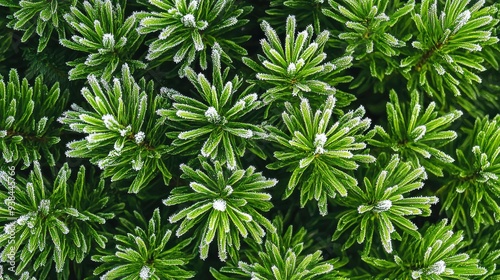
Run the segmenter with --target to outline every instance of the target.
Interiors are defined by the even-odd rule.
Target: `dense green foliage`
[[[0,0],[0,279],[86,279],[211,279],[308,280],[331,279],[500,279],[500,2],[492,0],[250,0],[88,0],[84,1]]]

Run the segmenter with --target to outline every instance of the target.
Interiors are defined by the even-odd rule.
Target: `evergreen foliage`
[[[195,170],[184,164],[180,166],[183,173],[180,177],[191,181],[188,186],[175,187],[168,198],[163,203],[168,206],[189,203],[192,204],[171,216],[168,220],[173,223],[183,220],[175,235],[180,236],[185,234],[192,228],[201,223],[196,234],[199,235],[198,241],[200,254],[200,258],[204,259],[208,258],[209,245],[216,237],[219,257],[223,262],[227,257],[228,248],[234,247],[237,251],[240,247],[240,235],[244,238],[251,237],[260,244],[265,233],[264,227],[272,233],[276,230],[269,220],[260,213],[269,211],[273,206],[270,201],[271,195],[262,191],[275,185],[278,181],[266,179],[261,173],[255,173],[255,167],[251,166],[246,169],[224,170],[220,162],[215,161],[213,165],[200,158],[201,165],[203,170]]]
[[[488,225],[495,225],[500,219],[500,178],[500,116],[497,115],[494,119],[490,120],[486,117],[481,119],[477,119],[472,130],[467,134],[467,138],[463,140],[462,144],[456,151],[458,161],[452,173],[453,178],[437,192],[445,197],[443,206],[445,210],[449,210],[453,204],[457,213],[452,216],[451,223],[454,224],[458,221],[465,224],[471,217],[475,225],[475,231],[478,231],[481,223]]]
[[[132,219],[119,218],[123,227],[119,229],[122,234],[113,237],[117,245],[114,251],[110,249],[102,251],[102,255],[95,255],[91,258],[98,262],[104,262],[94,271],[94,275],[103,274],[100,279],[188,279],[194,276],[194,272],[185,270],[184,267],[190,259],[190,255],[183,251],[189,244],[192,240],[186,239],[176,244],[170,248],[166,248],[167,244],[171,244],[172,230],[165,225],[161,218],[159,209],[156,207],[150,220],[146,222],[141,214],[135,211]]]
[[[84,87],[81,93],[90,106],[91,110],[86,110],[76,104],[72,104],[72,110],[65,112],[59,121],[74,131],[88,135],[83,139],[68,143],[68,150],[65,154],[70,157],[90,158],[90,162],[96,165],[103,170],[103,176],[115,181],[133,177],[134,179],[130,185],[129,192],[137,193],[140,189],[144,187],[160,173],[167,184],[171,176],[166,162],[170,148],[166,143],[165,128],[158,121],[154,113],[156,109],[164,106],[167,102],[163,96],[153,96],[153,82],[147,82],[143,78],[137,83],[132,76],[128,65],[123,65],[121,80],[116,78],[110,84],[104,80],[99,81],[96,76],[90,75],[88,79],[90,88]]]
[[[484,71],[485,67],[482,64],[484,57],[477,54],[485,46],[498,43],[498,37],[491,37],[491,29],[498,23],[498,19],[493,19],[492,15],[497,9],[491,6],[483,7],[485,1],[477,1],[472,7],[467,7],[468,1],[448,1],[443,5],[429,0],[423,2],[412,17],[419,32],[417,37],[411,43],[414,48],[419,50],[418,53],[407,57],[400,62],[405,78],[416,83],[408,82],[408,87],[413,88],[418,80],[420,86],[442,103],[446,103],[444,96],[445,92],[450,92],[455,95],[472,91],[470,87],[482,80],[474,71]],[[417,76],[414,78],[410,78],[412,74]]]
[[[471,276],[478,276],[486,273],[486,269],[478,265],[479,260],[471,257],[466,253],[460,252],[463,245],[463,236],[461,232],[454,232],[446,219],[426,229],[422,239],[413,239],[407,238],[402,242],[392,260],[385,260],[368,257],[364,257],[363,260],[382,270],[376,278],[381,280],[385,277],[390,277],[394,279],[470,279]]]
[[[398,66],[393,58],[401,55],[401,48],[406,45],[404,38],[398,38],[393,33],[397,32],[396,28],[392,29],[398,22],[401,18],[412,11],[414,7],[414,1],[398,1],[382,0],[360,1],[336,1],[328,0],[329,7],[322,10],[325,15],[343,24],[345,29],[337,32],[338,39],[346,43],[346,50],[353,53],[358,66],[365,71],[369,70],[371,76],[383,80],[385,76],[391,75],[393,71],[400,67]]]
[[[243,62],[257,73],[256,78],[262,81],[261,85],[266,91],[261,97],[265,104],[269,104],[278,101],[282,102],[297,97],[306,97],[311,99],[318,95],[335,95],[336,89],[332,86],[343,80],[332,76],[336,73],[346,69],[351,65],[352,56],[341,57],[331,62],[324,63],[327,55],[322,51],[329,37],[329,31],[322,31],[313,42],[313,29],[310,25],[303,31],[296,34],[296,21],[294,16],[288,16],[286,23],[286,35],[284,48],[275,30],[264,20],[261,26],[268,40],[260,40],[265,57],[259,55],[260,64],[244,56]],[[340,100],[343,106],[348,105],[352,98],[345,98]],[[349,76],[344,78],[350,80]]]
[[[1,202],[0,214],[3,221],[10,221],[1,227],[3,232],[0,236],[0,246],[2,246],[1,260],[5,262],[10,258],[9,254],[14,253],[18,261],[15,273],[20,274],[26,271],[40,279],[53,278],[57,272],[57,279],[67,279],[70,274],[70,261],[80,263],[86,258],[93,247],[98,246],[104,249],[107,239],[99,226],[116,216],[114,212],[124,208],[124,202],[111,205],[109,196],[105,195],[105,181],[100,179],[95,187],[86,182],[86,170],[83,166],[79,168],[78,173],[74,182],[70,182],[71,170],[67,163],[62,167],[51,185],[47,184],[42,174],[40,165],[36,161],[28,178],[12,178],[6,171],[1,171],[0,178],[2,185],[7,186],[15,185],[11,191],[15,200],[9,199],[6,192],[1,192]],[[15,242],[9,242],[11,234],[17,236]]]
[[[144,38],[136,30],[138,23],[134,15],[125,18],[124,14],[126,1],[123,6],[118,3],[114,5],[111,0],[91,0],[91,2],[83,2],[84,12],[75,7],[71,7],[71,12],[65,15],[65,19],[74,31],[82,35],[72,35],[71,40],[61,39],[61,45],[77,51],[89,53],[87,57],[68,62],[69,65],[74,67],[69,73],[69,80],[80,79],[85,79],[90,73],[99,76],[109,81],[115,72],[120,70],[122,65],[126,63],[132,72],[136,68],[145,69],[147,65],[139,60],[132,59],[135,53],[142,44]]]
[[[293,226],[289,226],[285,233],[283,226],[283,220],[279,215],[274,219],[273,223],[277,230],[267,235],[266,240],[264,244],[260,244],[250,241],[246,241],[250,246],[251,250],[244,250],[242,255],[246,257],[237,259],[247,259],[247,261],[239,261],[236,266],[224,266],[220,271],[232,275],[229,277],[211,268],[212,275],[218,280],[241,279],[248,279],[248,277],[259,280],[272,279],[332,279],[333,273],[331,273],[334,267],[332,264],[335,260],[323,261],[321,255],[321,251],[317,250],[312,254],[306,254],[302,252],[311,244],[306,244],[307,232],[303,227],[295,233],[293,231]]]
[[[54,31],[56,31],[58,37],[63,39],[66,35],[68,23],[64,21],[63,16],[69,9],[71,7],[77,6],[78,1],[74,0],[66,1],[51,0],[47,1],[37,0],[25,0],[21,1],[9,0],[0,0],[0,6],[10,8],[13,12],[8,26],[13,29],[23,31],[22,42],[26,42],[36,33],[39,38],[37,50],[38,52],[42,52],[46,47],[50,40]]]
[[[179,74],[183,77],[183,68],[190,65],[197,58],[202,69],[207,69],[207,49],[217,43],[222,47],[221,54],[227,63],[231,62],[230,55],[238,57],[247,54],[247,50],[238,45],[249,39],[248,35],[239,36],[231,34],[231,31],[236,30],[246,24],[248,20],[240,18],[252,11],[252,6],[244,6],[234,0],[218,0],[214,1],[206,0],[168,0],[164,1],[156,0],[150,0],[150,11],[140,14],[141,21],[138,31],[143,34],[161,31],[150,43],[147,59],[163,61],[172,59],[176,63],[182,63]]]
[[[285,133],[276,127],[268,126],[267,128],[270,132],[270,140],[278,144],[277,151],[273,154],[277,161],[268,165],[267,168],[272,169],[286,168],[291,174],[283,197],[287,199],[298,185],[300,189],[300,204],[303,208],[306,203],[314,198],[318,203],[320,213],[325,216],[328,212],[327,207],[328,198],[335,198],[337,194],[344,197],[348,195],[348,189],[357,185],[357,181],[348,171],[357,169],[360,163],[370,163],[375,161],[374,157],[361,151],[367,146],[364,140],[370,136],[363,134],[368,128],[371,120],[362,118],[365,112],[363,107],[348,112],[333,123],[332,114],[335,105],[335,100],[334,96],[328,96],[324,108],[313,113],[312,109],[307,99],[301,99],[300,108],[295,108],[289,103],[284,103],[287,111],[282,113],[282,118],[289,133]]]
[[[500,2],[492,0],[251,0],[68,0],[0,0],[0,279],[18,280],[171,279],[355,279],[461,279],[500,280]]]
[[[174,153],[178,153],[191,155],[201,153],[203,156],[218,160],[226,164],[229,169],[234,169],[238,166],[237,157],[242,157],[245,152],[247,146],[251,145],[250,141],[265,137],[264,130],[255,124],[245,122],[245,117],[263,105],[256,93],[250,93],[251,87],[247,87],[243,92],[237,93],[242,84],[242,80],[236,75],[231,81],[227,81],[228,68],[222,72],[220,63],[221,57],[221,50],[216,43],[212,51],[213,70],[212,75],[213,82],[211,84],[203,73],[196,74],[192,68],[187,67],[185,71],[187,77],[202,99],[196,99],[167,88],[162,89],[173,102],[172,107],[168,109],[159,109],[158,114],[164,118],[167,125],[173,127],[167,135],[175,140],[171,143],[175,148]],[[252,144],[254,153],[264,156],[258,147]]]
[[[400,154],[402,158],[413,163],[416,168],[420,164],[424,166],[427,171],[439,176],[443,176],[443,163],[452,163],[454,160],[451,156],[438,149],[457,138],[457,133],[452,130],[443,130],[450,127],[452,122],[458,119],[462,116],[462,112],[457,110],[441,116],[435,110],[436,106],[435,102],[431,102],[424,112],[420,100],[419,95],[415,90],[411,94],[411,100],[407,109],[404,103],[400,102],[395,91],[391,91],[390,96],[391,102],[387,104],[388,126],[388,131],[385,131],[383,127],[376,125],[374,129],[378,137],[375,139],[369,139],[368,142],[374,146],[388,149],[392,152],[396,152]]]
[[[400,240],[400,235],[396,229],[403,231],[418,239],[421,238],[417,231],[418,227],[405,216],[430,216],[430,205],[438,202],[437,197],[408,197],[408,193],[423,187],[421,180],[426,178],[425,169],[421,167],[415,169],[409,164],[401,161],[397,155],[393,155],[386,165],[382,166],[387,159],[384,153],[377,160],[377,164],[381,171],[372,168],[364,178],[363,187],[353,186],[352,194],[338,200],[338,204],[351,209],[338,214],[339,218],[337,228],[333,236],[334,240],[338,239],[341,234],[349,230],[351,234],[343,248],[347,248],[353,244],[355,240],[359,243],[365,243],[364,251],[368,253],[373,243],[375,229],[385,250],[390,254],[393,250],[391,240],[393,236]]]
[[[333,28],[333,25],[326,15],[323,14],[322,9],[328,5],[328,1],[322,0],[271,0],[269,4],[269,8],[265,11],[268,16],[264,18],[272,25],[276,25],[277,30],[283,30],[286,26],[281,25],[290,14],[295,16],[300,27],[303,28],[311,24],[317,34],[320,30]]]
[[[44,84],[42,75],[37,77],[33,86],[30,85],[27,79],[20,80],[18,73],[14,68],[9,73],[8,81],[3,76],[0,85],[0,144],[2,155],[0,162],[0,167],[6,168],[7,165],[17,166],[21,161],[23,164],[23,168],[29,167],[33,161],[38,161],[42,160],[53,166],[57,160],[60,149],[52,149],[54,145],[60,142],[60,132],[61,128],[56,125],[55,120],[62,112],[66,105],[68,97],[68,91],[61,92],[58,82],[50,87]]]

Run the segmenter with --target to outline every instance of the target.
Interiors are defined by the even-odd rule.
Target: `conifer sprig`
[[[261,243],[266,231],[272,232],[276,230],[272,223],[261,214],[270,210],[273,206],[270,201],[271,195],[262,191],[274,186],[278,181],[266,178],[252,166],[245,169],[228,170],[220,162],[216,161],[212,164],[200,157],[202,169],[196,170],[182,163],[181,168],[184,174],[180,177],[190,181],[189,186],[174,187],[169,197],[163,203],[168,206],[181,204],[188,206],[168,218],[172,224],[182,220],[176,233],[177,237],[187,233],[191,228],[196,228],[197,243],[199,247],[200,258],[207,259],[210,244],[216,239],[220,261],[226,261],[228,248],[240,249],[240,237],[254,239],[257,243]]]
[[[74,68],[69,71],[69,80],[86,79],[89,74],[100,76],[109,81],[115,73],[120,71],[123,64],[127,63],[132,73],[137,68],[144,69],[147,65],[139,60],[133,58],[135,53],[142,44],[144,37],[137,32],[138,21],[134,15],[125,18],[125,0],[123,6],[118,3],[114,4],[111,0],[92,0],[83,2],[83,10],[76,7],[71,7],[70,12],[63,16],[72,29],[81,35],[73,35],[70,40],[64,38],[60,40],[61,44],[66,47],[79,52],[89,53],[86,58],[80,58],[67,63]]]
[[[438,202],[438,198],[434,196],[425,197],[421,196],[410,197],[409,193],[423,187],[422,180],[426,178],[425,168],[421,167],[415,168],[407,162],[401,161],[397,155],[393,155],[386,165],[386,155],[382,154],[377,160],[377,171],[368,171],[363,182],[363,187],[357,186],[352,186],[352,190],[347,197],[337,199],[337,204],[351,209],[338,214],[339,219],[337,227],[332,240],[337,240],[345,231],[351,234],[343,245],[344,249],[348,248],[356,241],[360,244],[365,243],[364,252],[368,253],[375,242],[379,241],[374,239],[374,234],[378,235],[385,251],[389,253],[393,251],[392,238],[401,239],[397,229],[409,234],[414,238],[421,238],[416,225],[410,221],[411,216],[430,216],[430,206]]]
[[[158,110],[158,114],[164,118],[167,125],[171,127],[173,131],[168,133],[168,137],[176,139],[171,143],[175,148],[174,153],[185,155],[196,155],[200,153],[205,157],[221,161],[226,164],[228,168],[235,169],[238,165],[238,158],[243,156],[247,147],[257,154],[263,156],[261,149],[252,144],[252,140],[265,137],[264,130],[255,124],[247,122],[245,118],[263,106],[256,93],[250,93],[252,87],[248,87],[239,94],[239,90],[242,85],[242,80],[237,76],[227,82],[228,67],[222,72],[220,63],[221,51],[216,43],[212,51],[213,70],[212,75],[212,80],[211,84],[203,73],[196,74],[192,68],[188,67],[185,71],[187,77],[201,98],[193,98],[169,89],[163,89],[173,102],[171,108]]]
[[[500,278],[500,270],[496,268],[500,267],[500,232],[498,229],[498,224],[494,227],[487,228],[480,233],[481,234],[474,233],[474,237],[471,243],[468,247],[472,249],[469,251],[469,255],[473,258],[480,260],[480,265],[486,268],[488,272],[477,279],[483,280]],[[483,235],[481,233],[487,233]]]
[[[421,239],[408,238],[404,238],[402,243],[397,248],[393,258],[381,259],[366,256],[362,257],[364,261],[379,269],[381,273],[377,275],[376,279],[385,279],[389,277],[392,279],[433,279],[437,280],[446,279],[471,279],[470,276],[481,276],[488,271],[484,268],[479,266],[479,260],[471,257],[466,253],[460,252],[464,245],[462,232],[454,232],[452,226],[447,224],[447,220],[445,219],[438,223],[427,228]]]
[[[0,160],[0,170],[4,170],[7,164],[13,166],[23,161],[23,168],[30,166],[33,161],[41,161],[46,162],[53,167],[58,157],[58,152],[54,149],[54,145],[60,142],[61,129],[54,120],[62,113],[67,102],[68,96],[68,91],[61,92],[58,82],[50,87],[44,84],[42,76],[36,78],[34,84],[30,85],[26,77],[21,80],[16,70],[11,69],[8,80],[1,77],[0,84],[0,152],[2,156]]]
[[[232,279],[360,280],[411,279],[500,280],[500,82],[500,3],[495,0],[117,0],[0,0],[0,278],[12,280],[128,279],[132,280],[201,278]],[[158,205],[167,205],[161,216]]]
[[[285,280],[340,279],[335,277],[336,273],[332,264],[335,260],[324,261],[322,258],[322,252],[318,250],[311,254],[306,254],[307,246],[307,232],[303,227],[293,233],[293,226],[289,226],[285,232],[282,218],[278,215],[273,221],[273,225],[277,228],[276,232],[271,232],[267,234],[265,244],[256,244],[251,240],[246,241],[251,246],[242,251],[240,259],[236,266],[225,266],[220,269],[220,272],[212,268],[210,271],[216,280],[245,279],[266,280],[270,279]],[[225,274],[231,275],[231,277],[226,276]]]
[[[122,68],[122,74],[121,79],[115,78],[111,83],[104,80],[98,81],[96,76],[90,75],[88,79],[89,87],[82,88],[82,94],[90,106],[88,110],[75,104],[71,105],[73,110],[65,112],[59,121],[64,124],[68,125],[71,130],[88,135],[84,139],[68,143],[66,155],[70,157],[89,158],[91,162],[103,170],[103,177],[110,177],[114,181],[130,178],[134,179],[129,188],[129,192],[136,193],[143,188],[160,173],[167,184],[171,176],[167,166],[169,151],[168,140],[165,135],[166,127],[160,124],[154,112],[158,109],[166,106],[167,100],[160,95],[154,96],[153,91],[153,81],[146,82],[144,78],[137,82],[132,77],[129,67],[125,64]]]
[[[390,94],[391,102],[386,105],[388,120],[387,131],[381,126],[377,125],[374,129],[378,136],[368,140],[368,143],[375,146],[390,149],[391,152],[398,153],[404,161],[408,161],[415,166],[423,165],[428,172],[439,176],[443,176],[443,172],[444,164],[454,162],[453,158],[439,149],[452,141],[457,137],[457,133],[452,130],[444,130],[449,128],[452,123],[462,116],[462,111],[456,110],[442,116],[438,115],[435,102],[431,102],[428,107],[424,110],[423,105],[420,101],[419,93],[414,90],[411,94],[411,99],[408,105],[400,101],[395,91],[391,89]]]
[[[446,95],[451,93],[456,96],[466,93],[470,97],[474,97],[473,88],[468,88],[467,84],[481,83],[482,79],[477,73],[485,70],[484,59],[480,52],[486,46],[497,44],[499,39],[491,33],[500,20],[494,17],[498,9],[494,6],[485,6],[485,0],[471,2],[468,0],[445,1],[444,5],[441,1],[423,0],[419,7],[412,16],[415,25],[418,32],[410,44],[413,48],[418,50],[402,60],[400,64],[403,74],[408,80],[408,86],[410,90],[420,87],[431,95],[442,104],[447,104]]]
[[[332,21],[322,13],[322,9],[328,6],[327,1],[323,0],[271,0],[269,4],[269,8],[265,11],[268,16],[264,18],[270,25],[275,26],[277,32],[281,34],[286,27],[282,24],[288,16],[293,15],[295,16],[299,27],[304,28],[312,23],[312,25],[316,34],[324,30],[333,28]]]
[[[272,169],[286,168],[291,175],[283,198],[290,197],[296,187],[300,187],[300,204],[303,208],[308,201],[314,199],[318,202],[319,210],[321,215],[327,215],[327,198],[333,198],[338,194],[344,197],[348,195],[350,189],[357,185],[357,181],[348,171],[358,169],[358,163],[369,163],[374,162],[375,158],[364,151],[366,146],[365,140],[371,136],[364,133],[370,127],[370,120],[363,117],[365,112],[363,107],[346,113],[335,121],[332,113],[335,107],[335,98],[330,95],[326,100],[325,106],[314,112],[306,98],[302,99],[299,107],[294,107],[289,102],[285,103],[286,111],[281,115],[286,127],[284,131],[272,126],[265,127],[270,131],[269,139],[278,145],[274,155],[277,161],[268,165],[267,168]]]
[[[36,32],[39,38],[37,50],[39,52],[43,51],[52,37],[54,29],[57,33],[59,38],[65,38],[68,27],[62,16],[69,11],[70,7],[74,7],[79,2],[76,0],[61,1],[57,0],[24,0],[20,1],[12,0],[0,0],[0,6],[13,8],[15,11],[11,20],[8,26],[16,30],[20,30],[24,32],[21,41],[24,42],[28,41]]]
[[[150,60],[165,61],[167,60],[182,64],[179,72],[180,76],[184,75],[183,70],[197,58],[202,69],[207,69],[207,49],[216,43],[221,46],[221,55],[226,62],[231,62],[230,56],[233,52],[239,56],[248,54],[246,49],[238,45],[251,37],[247,35],[230,35],[232,30],[236,30],[245,25],[249,20],[242,18],[252,10],[252,6],[243,6],[233,0],[168,0],[164,1],[156,0],[150,0],[151,10],[140,14],[141,19],[138,31],[142,34],[146,34],[160,31],[157,38],[153,39],[149,46],[149,52],[146,58]]]
[[[117,245],[115,249],[100,250],[100,254],[91,256],[93,261],[104,263],[94,270],[94,275],[101,275],[100,280],[125,279],[152,279],[163,280],[188,279],[193,277],[195,273],[185,268],[192,256],[185,251],[187,247],[192,240],[191,238],[172,244],[171,238],[172,230],[162,221],[159,209],[156,208],[151,219],[147,223],[141,214],[134,212],[135,221],[130,221],[124,218],[120,218],[121,223],[120,234],[113,236]]]
[[[450,222],[455,225],[458,221],[462,225],[466,225],[468,220],[473,219],[475,227],[473,231],[477,232],[482,225],[496,225],[500,220],[500,114],[491,119],[487,117],[476,119],[473,129],[466,130],[467,136],[456,151],[457,157],[457,162],[452,173],[453,177],[436,193],[443,198],[443,209],[447,211],[454,211]]]
[[[70,181],[71,171],[67,164],[63,166],[50,186],[42,174],[41,168],[38,162],[34,162],[32,171],[27,180],[21,177],[12,178],[5,171],[0,171],[0,184],[11,192],[10,187],[15,186],[13,193],[14,200],[8,197],[6,192],[0,192],[0,218],[2,222],[0,238],[0,245],[3,249],[1,256],[2,263],[10,259],[8,255],[14,252],[17,263],[15,268],[16,275],[20,275],[25,271],[36,274],[39,279],[48,279],[53,277],[54,272],[67,279],[69,271],[70,260],[80,263],[87,257],[90,251],[96,244],[103,249],[107,240],[102,232],[99,225],[114,217],[116,213],[124,208],[124,203],[108,204],[110,198],[106,195],[104,180],[100,180],[97,185],[91,185],[86,179],[87,173],[85,167],[81,166],[74,182]],[[15,242],[10,242],[11,236],[15,236]]]
[[[350,67],[352,56],[345,56],[330,62],[325,62],[327,56],[323,51],[329,36],[329,31],[322,31],[313,41],[313,28],[311,24],[303,31],[296,33],[296,21],[294,16],[288,16],[286,23],[286,38],[283,46],[275,30],[264,20],[261,25],[267,39],[260,41],[264,56],[258,55],[258,62],[246,57],[242,61],[256,73],[256,78],[260,81],[253,81],[266,90],[261,98],[267,104],[278,102],[297,100],[302,97],[306,97],[311,100],[316,100],[315,95],[335,95],[336,89],[332,86],[346,79],[350,81],[350,77],[334,77],[335,74]],[[340,99],[341,105],[347,105],[354,98]]]
[[[337,21],[343,25],[343,29],[339,31],[335,31],[335,37],[347,44],[346,49],[346,53],[352,53],[355,59],[355,64],[363,71],[369,70],[370,76],[378,78],[381,82],[384,77],[389,75],[399,68],[393,58],[400,55],[402,47],[406,45],[405,38],[398,38],[398,34],[397,30],[393,30],[394,26],[406,15],[413,11],[415,4],[414,0],[408,1],[376,0],[360,1],[345,0],[341,1],[328,0],[328,3],[330,7],[322,9],[323,14]],[[365,75],[359,75],[358,81],[353,82],[360,85],[362,78],[366,80]]]

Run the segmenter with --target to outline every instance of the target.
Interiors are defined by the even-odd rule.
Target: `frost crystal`
[[[233,189],[230,185],[226,185],[225,189],[224,187],[224,191],[226,194],[226,196],[228,196],[232,194],[233,190]]]
[[[6,224],[4,227],[4,232],[8,235],[13,234],[15,231],[15,222],[13,222]]]
[[[435,63],[434,66],[436,70],[439,75],[443,75],[447,72],[446,71],[442,65]]]
[[[129,134],[131,130],[131,126],[130,125],[128,126],[124,129],[119,129],[120,135],[123,137],[127,136],[128,132]]]
[[[22,226],[26,224],[28,221],[30,217],[29,215],[23,215],[21,216],[16,220],[17,224]]]
[[[9,127],[13,125],[11,124],[13,124],[15,120],[14,116],[8,116],[6,119],[5,123],[5,127]]]
[[[326,144],[327,139],[326,135],[323,133],[321,134],[316,134],[314,144],[315,148],[316,146],[315,154],[322,154],[325,152],[324,147],[325,142]]]
[[[422,273],[422,271],[420,270],[416,271],[412,271],[412,275],[411,273],[413,279],[417,279],[421,277]]]
[[[222,199],[217,199],[213,201],[213,207],[215,210],[222,211],[222,212],[226,210],[226,201]]]
[[[290,75],[291,75],[295,74],[296,70],[296,66],[295,63],[291,62],[293,63],[290,63],[287,69],[287,73]]]
[[[135,137],[135,141],[137,144],[141,144],[144,141],[145,137],[145,133],[141,131],[140,131],[135,135],[134,139]]]
[[[43,214],[47,215],[49,213],[50,209],[50,200],[46,199],[44,199],[40,201],[40,206],[39,204],[38,210],[42,212]]]
[[[108,33],[103,35],[103,46],[107,48],[113,48],[115,44],[114,36],[111,34]]]
[[[182,24],[183,23],[185,27],[192,28],[196,27],[196,23],[195,18],[192,14],[186,14],[188,15],[184,15],[181,19]]]
[[[210,107],[206,110],[205,115],[206,118],[207,116],[208,121],[212,123],[216,123],[220,121],[221,117],[220,116],[214,107]]]
[[[141,160],[132,160],[132,168],[136,171],[138,171],[142,169],[144,162]]]
[[[150,274],[150,267],[146,266],[143,266],[140,272],[139,277],[144,280],[149,279],[151,275]]]
[[[381,212],[386,211],[390,209],[392,205],[392,201],[390,200],[383,200],[378,202],[374,209],[374,212]]]
[[[454,29],[452,33],[454,34],[466,24],[469,20],[471,16],[471,14],[469,10],[467,10],[463,12],[457,17],[457,20],[458,22]]]
[[[430,275],[434,274],[435,275],[439,275],[443,273],[445,271],[446,267],[446,263],[442,260],[439,261],[435,263],[431,266],[430,266],[428,271],[427,274]]]
[[[0,130],[0,138],[4,138],[7,134],[7,131],[5,130]]]
[[[101,159],[103,160],[99,160],[98,163],[98,167],[102,170],[107,167],[107,166],[109,163],[109,159]]]
[[[382,21],[388,21],[391,19],[384,13],[382,13],[378,15],[374,18]]]
[[[81,133],[82,132],[83,132],[82,128],[81,130],[79,124],[73,123],[68,126],[73,130]],[[0,130],[0,137],[2,137],[2,133]]]
[[[416,134],[415,138],[412,140],[415,142],[419,141],[421,139],[425,136],[426,132],[426,126],[424,125],[420,125],[422,126],[419,126],[414,129],[414,133]]]
[[[115,130],[116,129],[120,126],[118,122],[116,120],[113,115],[107,114],[102,116],[102,119],[106,127],[107,128],[111,130]]]

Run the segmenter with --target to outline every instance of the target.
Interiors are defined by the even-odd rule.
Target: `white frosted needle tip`
[[[217,199],[213,201],[213,208],[216,210],[221,211],[225,211],[226,209],[226,201],[222,199]]]

